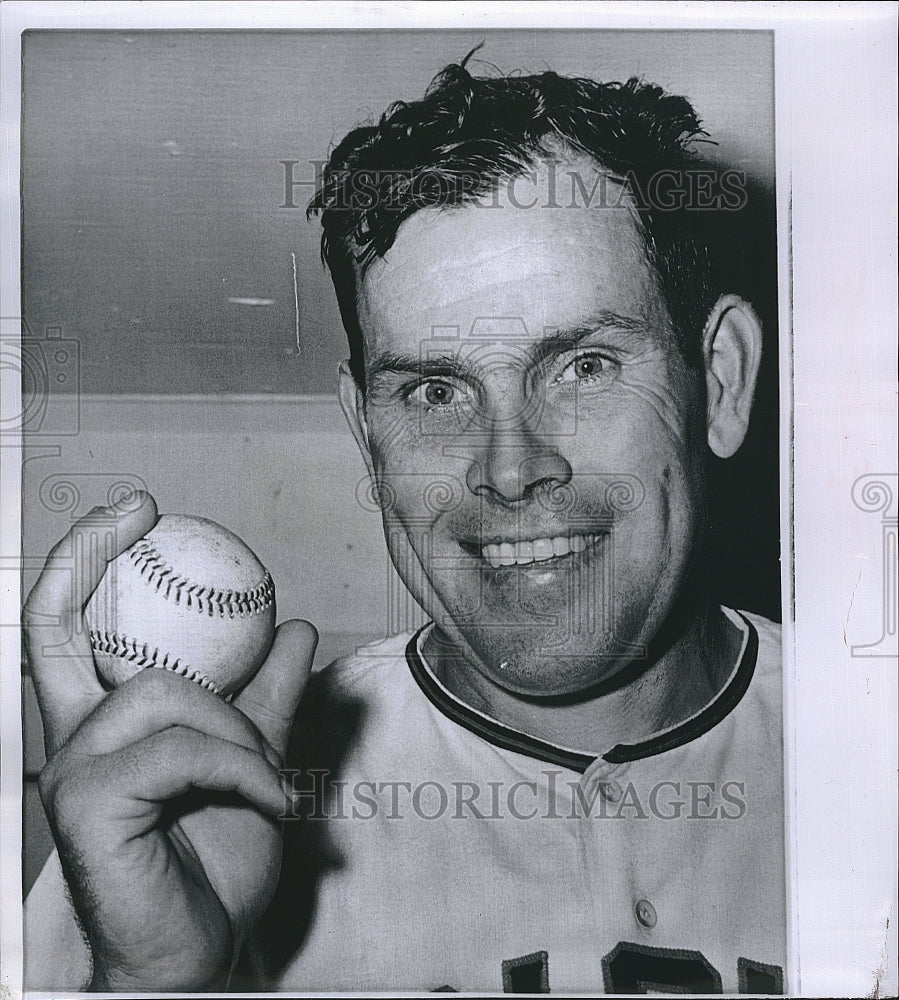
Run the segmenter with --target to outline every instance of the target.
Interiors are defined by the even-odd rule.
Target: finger
[[[318,636],[316,630],[308,621],[292,620],[283,623],[277,630],[273,645],[265,662],[252,680],[234,700],[234,705],[250,719],[283,760],[291,726],[311,669]]]
[[[155,502],[149,494],[139,491],[111,506],[95,508],[75,523],[70,530],[51,550],[42,573],[26,601],[24,615],[25,625],[40,625],[48,628],[57,621],[56,632],[49,635],[56,646],[71,634],[70,621],[79,615],[103,576],[110,561],[151,530],[158,518]]]
[[[90,642],[83,623],[83,609],[107,568],[108,563],[150,530],[158,517],[155,503],[148,493],[137,493],[112,506],[96,508],[77,522],[52,550],[44,568],[27,599],[23,611],[25,648],[43,719],[48,754],[52,754],[105,695],[95,671]]]
[[[80,726],[65,745],[72,753],[94,756],[111,754],[167,728],[186,726],[210,736],[226,740],[263,755],[273,767],[279,763],[278,756],[244,714],[218,696],[206,690],[184,677],[162,669],[148,668],[135,675],[106,696]]]
[[[142,801],[155,806],[144,814],[143,833],[154,826],[162,803],[194,790],[237,793],[265,813],[276,815],[283,814],[286,803],[285,792],[278,771],[259,754],[241,746],[186,727],[177,726],[152,735],[118,752],[105,787],[112,796]]]

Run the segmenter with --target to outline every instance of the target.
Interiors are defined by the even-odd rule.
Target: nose
[[[489,495],[506,503],[515,503],[525,499],[541,483],[566,484],[572,479],[572,471],[568,462],[551,441],[546,440],[524,421],[517,421],[512,424],[493,424],[486,435],[483,445],[472,458],[466,473],[467,487],[476,495]]]

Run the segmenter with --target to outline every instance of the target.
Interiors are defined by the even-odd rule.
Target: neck
[[[617,744],[638,742],[661,730],[685,721],[711,701],[722,689],[734,667],[743,640],[739,629],[715,606],[704,604],[685,617],[678,613],[676,623],[661,629],[649,650],[649,659],[623,668],[615,685],[605,685],[578,698],[526,698],[499,687],[474,668],[460,668],[458,658],[450,661],[441,656],[441,640],[434,629],[425,644],[424,653],[441,681],[457,698],[502,723],[540,739],[563,746],[600,753]]]

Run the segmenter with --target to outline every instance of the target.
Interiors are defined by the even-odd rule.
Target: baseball
[[[113,688],[145,668],[160,668],[176,672],[224,698],[247,683],[260,667],[274,641],[275,600],[273,580],[253,552],[240,538],[211,520],[187,515],[163,515],[151,531],[110,563],[99,586],[87,604],[85,614],[97,670],[104,683]]]

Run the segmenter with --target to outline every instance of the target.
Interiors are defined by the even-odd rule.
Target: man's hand
[[[285,795],[277,769],[282,763],[290,727],[309,672],[317,637],[309,623],[293,621],[279,627],[270,655],[254,679],[229,703],[184,678],[160,669],[144,670],[110,693],[97,678],[81,613],[110,561],[150,530],[157,520],[156,505],[148,495],[140,494],[126,502],[87,514],[55,547],[23,610],[26,648],[44,724],[47,764],[40,778],[40,789],[75,906],[90,941],[94,966],[92,988],[114,991],[198,990],[223,987],[245,937],[266,909],[277,884],[282,849],[276,817],[284,812]],[[96,552],[97,537],[115,537],[111,552]]]

